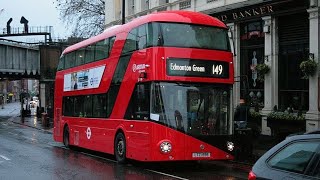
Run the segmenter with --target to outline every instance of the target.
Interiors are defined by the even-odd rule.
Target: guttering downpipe
[[[122,0],[122,24],[125,24],[125,0]]]

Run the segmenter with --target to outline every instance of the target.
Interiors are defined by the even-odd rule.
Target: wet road
[[[125,165],[119,165],[114,161],[112,156],[88,151],[80,149],[73,150],[65,149],[61,143],[57,143],[53,141],[52,134],[32,128],[17,124],[7,121],[5,117],[0,117],[0,179],[33,179],[119,179],[166,179],[225,179],[229,180],[238,179],[246,179],[249,170],[248,166],[238,164],[234,163],[216,162],[190,163],[146,163],[130,162]]]

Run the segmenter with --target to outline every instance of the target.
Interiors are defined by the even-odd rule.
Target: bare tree
[[[79,37],[90,37],[96,35],[100,33],[104,30],[105,14],[105,0],[56,0],[57,5],[56,8],[60,11],[60,15],[62,19],[66,24],[70,28],[72,28],[72,36]]]

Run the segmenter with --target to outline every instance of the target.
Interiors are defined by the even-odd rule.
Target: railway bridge
[[[19,43],[15,41],[11,41],[6,39],[0,39],[0,93],[2,97],[0,101],[0,104],[5,104],[7,98],[11,95],[16,97],[13,99],[19,99],[19,95],[25,90],[27,90],[28,83],[24,80],[28,79],[37,80],[38,84],[39,97],[40,101],[40,107],[46,107],[49,105],[53,105],[53,92],[55,73],[59,58],[63,48],[63,45],[59,44],[50,44],[46,43],[40,44],[35,44]]]

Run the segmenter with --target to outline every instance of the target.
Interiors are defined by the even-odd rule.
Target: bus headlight
[[[234,147],[234,143],[229,141],[227,143],[227,148],[229,151],[233,151]]]
[[[167,141],[163,141],[160,145],[160,151],[163,153],[167,153],[171,152],[172,148],[172,147],[171,143]]]

